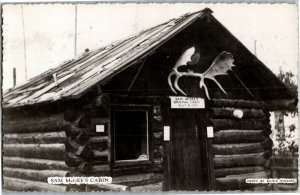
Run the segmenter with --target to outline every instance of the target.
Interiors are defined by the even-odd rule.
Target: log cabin
[[[270,178],[270,159],[272,147],[270,117],[269,111],[290,109],[297,104],[297,97],[275,75],[212,15],[212,10],[207,8],[201,11],[187,14],[96,50],[87,52],[31,79],[26,83],[7,90],[3,96],[3,186],[5,190],[20,191],[79,191],[110,190],[122,191],[139,186],[162,182],[162,190],[264,190],[269,188],[266,184],[251,184],[244,182],[248,178]],[[52,185],[47,183],[47,178],[53,176],[112,176],[112,184],[94,186],[86,185]]]

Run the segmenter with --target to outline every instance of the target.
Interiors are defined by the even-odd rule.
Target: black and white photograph
[[[1,95],[2,101],[2,156],[2,192],[200,192],[299,192],[298,171],[299,150],[298,123],[298,3],[200,3],[85,2],[50,3],[1,3],[2,27]]]

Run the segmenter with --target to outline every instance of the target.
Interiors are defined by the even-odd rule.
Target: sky
[[[256,39],[256,51],[257,57],[269,67],[277,75],[281,66],[284,71],[291,71],[298,75],[298,11],[296,5],[288,4],[202,4],[198,3],[158,4],[105,4],[77,4],[77,42],[75,51],[75,4],[3,5],[3,12],[3,90],[13,87],[13,67],[17,69],[17,84],[25,83],[25,63],[27,68],[27,78],[29,79],[72,58],[81,53],[88,47],[90,51],[150,27],[164,22],[187,13],[201,10],[207,7],[211,8],[215,17],[252,52],[254,52],[254,43]]]

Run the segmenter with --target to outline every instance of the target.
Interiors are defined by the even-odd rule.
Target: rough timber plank
[[[238,144],[214,144],[212,145],[213,153],[219,155],[227,155],[242,154],[246,154],[262,152],[264,151],[264,149],[261,145],[260,143],[240,143]]]
[[[243,190],[255,187],[257,187],[252,184],[248,184],[246,183],[246,179],[253,178],[263,178],[265,179],[270,177],[270,172],[268,171],[264,171],[260,172],[246,174],[238,175],[233,175],[228,177],[216,178],[217,188],[217,189],[222,190]]]
[[[264,166],[267,160],[267,159],[264,158],[264,153],[259,153],[255,154],[249,154],[231,155],[216,155],[214,158],[214,162],[215,168],[228,167],[226,168],[235,167],[254,166]]]
[[[118,184],[126,185],[130,186],[147,185],[145,184],[156,183],[162,181],[163,176],[161,175],[163,174],[146,173],[144,174],[126,175],[123,176],[113,177],[113,183]]]
[[[148,54],[146,53],[152,51],[168,40],[172,37],[176,35],[181,29],[183,29],[188,26],[191,22],[196,20],[197,19],[199,15],[195,14],[196,15],[192,15],[184,20],[183,22],[179,22],[173,27],[168,31],[159,37],[157,37],[161,40],[159,41],[152,40],[153,44],[149,45],[147,44],[143,46],[145,47],[139,47],[138,45],[138,49],[131,50],[131,51],[128,55],[125,60],[123,58],[118,64],[117,62],[118,68],[117,72],[113,67],[109,67],[108,71],[105,72],[106,76],[105,75],[105,80],[103,80],[103,75],[99,74],[94,77],[88,79],[89,82],[83,84],[81,88],[77,88],[73,90],[68,91],[64,96],[70,96],[75,97],[82,93],[84,93],[89,88],[94,85],[95,82],[100,82],[98,81],[102,79],[103,83],[104,82],[112,77],[130,65],[135,59],[144,57],[144,56]],[[124,66],[120,66],[121,63]],[[85,82],[81,80],[80,82]]]
[[[36,181],[47,182],[48,177],[65,177],[67,172],[68,171],[56,170],[40,170],[28,169],[16,168],[12,168],[4,167],[3,170],[3,175],[9,177],[15,178],[26,179]]]
[[[63,144],[4,144],[3,147],[3,155],[6,156],[13,156],[29,158],[38,158],[42,159],[59,160],[64,160],[65,158],[65,145]]]
[[[64,120],[64,115],[61,113],[58,114],[48,115],[43,116],[29,117],[24,116],[23,118],[19,118],[15,120],[11,120],[5,119],[3,121],[3,129],[4,133],[23,133],[44,132],[49,132],[64,131],[67,125]]]
[[[269,127],[271,125],[266,121],[262,121],[255,119],[244,119],[240,120],[226,119],[211,119],[211,121],[215,130],[222,130],[231,129],[250,130],[261,130]]]
[[[45,170],[43,169],[52,170],[69,170],[70,168],[66,165],[64,161],[49,160],[41,159],[30,158],[12,157],[8,157],[4,156],[3,159],[3,166],[8,167],[21,168],[26,169],[30,169]]]
[[[211,103],[212,105],[218,107],[227,107],[244,108],[261,108],[265,106],[265,103],[261,101],[252,101],[237,99],[239,100],[227,99],[215,99],[211,101]]]
[[[216,144],[222,144],[239,143],[243,143],[260,142],[264,140],[266,138],[262,135],[263,131],[261,130],[223,130],[216,132],[213,139],[213,143]]]
[[[239,110],[243,111],[243,117],[241,118],[261,118],[265,116],[265,114],[263,110],[261,109],[247,108],[249,109],[241,108],[227,108],[229,107],[223,108],[213,108],[215,107],[211,108],[212,112],[213,118],[226,118],[230,119],[231,118],[235,118],[233,114],[234,110],[238,109]]]
[[[6,144],[15,144],[19,143],[24,144],[39,144],[58,143],[64,143],[66,140],[66,136],[65,131],[58,131],[60,132],[56,132],[36,133],[30,133],[10,134],[5,134],[3,137],[3,142]]]
[[[215,169],[215,175],[217,178],[220,177],[225,177],[231,175],[237,175],[251,173],[260,172],[265,170],[266,169],[262,166],[254,166],[252,167],[240,167],[224,168]]]
[[[8,177],[3,177],[3,188],[6,189],[16,191],[23,191],[27,192],[31,191],[48,192],[65,192],[66,190],[66,186],[57,185],[53,185],[46,183],[42,182],[38,182],[29,180],[20,179]]]
[[[271,111],[278,110],[282,110],[291,109],[295,107],[297,101],[294,99],[279,100],[267,101],[266,102],[262,101],[254,101],[244,100],[238,99],[240,100],[226,99],[215,99],[210,102],[212,106],[219,107],[227,107],[246,108],[263,108]]]

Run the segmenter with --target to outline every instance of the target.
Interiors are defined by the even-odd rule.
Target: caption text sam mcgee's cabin
[[[87,52],[76,58],[33,78],[27,83],[8,90],[3,96],[3,161],[4,189],[11,190],[55,191],[76,190],[82,191],[99,190],[124,190],[134,187],[163,181],[162,190],[260,190],[267,189],[267,184],[249,184],[244,181],[248,178],[269,178],[272,141],[269,137],[271,131],[269,111],[287,109],[294,106],[297,101],[296,96],[289,91],[266,66],[251,53],[221,24],[212,15],[212,11],[207,8],[198,12],[185,15],[141,32],[130,37],[94,51]],[[112,184],[93,186],[87,185],[51,185],[46,182],[49,176],[112,176]]]

